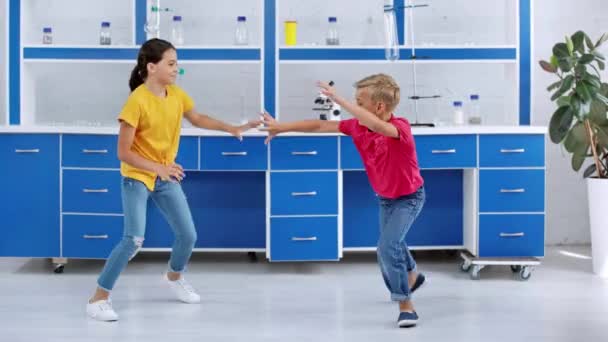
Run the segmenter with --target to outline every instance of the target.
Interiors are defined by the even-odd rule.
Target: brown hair
[[[381,73],[368,76],[356,82],[354,85],[357,89],[369,88],[372,101],[377,102],[383,102],[386,106],[389,112],[396,108],[400,101],[400,87],[392,77],[386,74]]]

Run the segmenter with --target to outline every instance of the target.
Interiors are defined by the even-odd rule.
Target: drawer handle
[[[292,237],[291,240],[294,241],[317,241],[317,237],[315,236],[311,237]]]
[[[521,232],[517,233],[500,233],[500,237],[523,237],[525,236],[524,232]]]
[[[318,154],[318,152],[316,151],[312,151],[302,152],[294,151],[290,153],[295,156],[313,156]]]
[[[295,197],[306,196],[316,196],[317,194],[316,190],[311,192],[292,192],[291,195]]]
[[[107,154],[108,152],[108,150],[106,149],[98,150],[84,149],[83,148],[82,153],[87,154]]]
[[[105,234],[107,235],[83,235],[83,238],[86,239],[108,239],[109,237],[109,235]]]
[[[525,189],[524,188],[521,188],[517,189],[501,189],[500,192],[503,193],[524,193],[525,191]]]
[[[457,150],[455,149],[448,149],[446,150],[431,150],[432,154],[453,154],[457,152]]]
[[[15,149],[15,153],[39,153],[40,151],[40,149]]]
[[[525,149],[521,148],[519,149],[501,149],[500,152],[503,153],[525,153]]]
[[[83,189],[83,192],[86,193],[107,193],[110,191],[107,189]]]
[[[247,156],[248,153],[246,152],[222,152],[222,155],[225,156]]]

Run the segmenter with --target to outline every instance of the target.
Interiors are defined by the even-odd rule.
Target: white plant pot
[[[589,205],[589,213],[591,232],[592,257],[593,269],[594,273],[603,278],[608,278],[608,188],[608,179],[587,178],[588,201]]]

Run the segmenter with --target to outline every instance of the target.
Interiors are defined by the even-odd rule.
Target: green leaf
[[[555,143],[560,143],[564,139],[568,132],[572,124],[573,118],[573,113],[570,107],[559,107],[554,113],[551,118],[549,126],[549,132],[551,141]]]
[[[595,124],[599,126],[604,126],[608,125],[608,119],[606,115],[608,107],[607,108],[606,103],[599,100],[594,100],[591,104],[589,116],[589,120]],[[596,97],[600,96],[602,97],[604,96],[598,93]]]
[[[578,31],[572,35],[571,39],[573,43],[573,48],[575,51],[579,51],[581,54],[584,53],[584,39],[586,35],[583,31]]]
[[[566,38],[566,43],[569,55],[570,56],[572,56],[573,55],[574,47],[573,41],[568,37],[566,35],[565,40]]]
[[[587,64],[595,60],[595,56],[592,54],[584,54],[579,60],[578,62],[581,64]]]
[[[608,105],[608,97],[607,97],[600,92],[596,94],[596,98],[600,101],[597,101],[604,104],[604,105]]]
[[[547,91],[551,92],[552,91],[560,87],[562,83],[561,79],[560,81],[558,81],[554,83],[547,87]]]
[[[542,59],[539,63],[542,69],[550,73],[556,73],[558,69],[554,66],[550,64],[550,63],[543,60]]]
[[[554,55],[553,54],[550,58],[550,64],[555,67],[557,68],[558,66],[558,58]]]
[[[557,59],[558,60],[562,58],[566,58],[570,56],[570,54],[567,45],[564,43],[556,43],[552,50],[554,55]]]
[[[605,63],[602,61],[598,60],[597,62],[598,66],[600,69],[601,70],[603,71],[605,68]]]
[[[578,154],[574,153],[572,156],[572,166],[573,170],[578,172],[582,166],[586,158],[586,155],[584,154]]]
[[[557,92],[551,97],[551,101],[555,101],[556,100],[572,88],[574,81],[574,76],[570,75],[569,75],[562,82],[562,84]]]
[[[582,154],[586,152],[590,144],[586,133],[584,125],[582,122],[578,122],[570,129],[564,141],[564,146],[568,152]]]
[[[592,97],[591,93],[588,87],[584,82],[579,82],[581,83],[578,83],[575,89],[576,93],[582,98],[583,102],[587,103],[591,101]]]
[[[574,66],[572,59],[568,57],[566,58],[558,58],[558,67],[564,72],[570,72]]]
[[[586,35],[585,36],[585,41],[586,45],[589,50],[593,50],[594,49],[594,45],[591,39]]]
[[[595,163],[593,163],[584,171],[583,176],[584,178],[588,178],[589,177],[596,172],[597,168]]]
[[[598,139],[599,145],[605,148],[608,147],[608,127],[604,126],[598,126],[596,127],[597,129],[596,134]]]
[[[592,50],[592,53],[596,58],[597,59],[604,61],[605,60],[605,56],[599,52],[594,50],[593,52]]]
[[[594,49],[596,49],[601,45],[607,40],[608,40],[608,34],[604,33],[601,37],[597,42],[595,45]]]
[[[570,97],[566,96],[561,96],[557,101],[558,108],[559,107],[569,107],[570,105],[571,100]]]
[[[589,85],[597,89],[601,89],[601,82],[599,78],[599,77],[590,74],[586,74],[583,78],[585,82],[589,83]]]

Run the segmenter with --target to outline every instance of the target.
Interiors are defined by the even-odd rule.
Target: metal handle
[[[525,189],[524,188],[521,188],[517,189],[500,189],[500,192],[503,193],[524,193],[525,191]]]
[[[15,149],[15,153],[39,153],[40,151],[40,149]]]
[[[105,234],[107,235],[83,235],[83,238],[86,239],[108,239],[109,237],[109,235]]]
[[[108,150],[106,149],[98,150],[84,149],[83,148],[82,153],[89,154],[107,154],[108,152]]]
[[[500,152],[503,153],[525,153],[525,149],[521,148],[517,149],[501,149]]]
[[[317,194],[316,190],[311,192],[292,192],[291,195],[295,197],[300,196],[316,196]]]
[[[448,149],[446,150],[431,150],[432,154],[453,154],[457,152],[457,150],[455,149]]]
[[[294,241],[317,241],[317,237],[315,236],[311,237],[292,237],[291,240]]]
[[[316,151],[312,151],[302,152],[294,151],[290,153],[295,156],[303,156],[316,155],[319,153]]]
[[[502,233],[501,231],[500,236],[501,237],[523,237],[525,236],[524,232],[514,233]]]
[[[107,193],[110,191],[107,189],[83,189],[83,192],[86,193]]]
[[[247,156],[247,152],[222,152],[222,155],[225,156]]]

